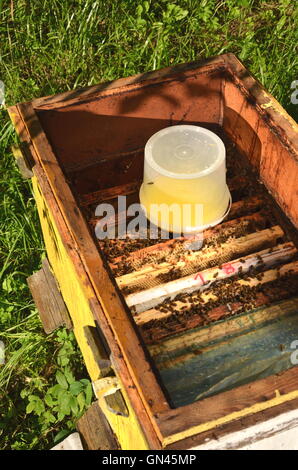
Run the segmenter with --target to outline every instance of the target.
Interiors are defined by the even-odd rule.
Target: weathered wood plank
[[[158,417],[158,422],[164,438],[163,441],[164,447],[175,442],[219,426],[236,419],[240,419],[251,414],[259,412],[286,402],[298,398],[298,368],[296,367],[278,374],[233,389],[188,405],[162,413]]]
[[[286,423],[288,413],[298,409],[298,399],[295,399],[288,401],[256,413],[242,417],[239,419],[216,427],[182,440],[173,443],[166,447],[166,450],[175,450],[196,449],[198,446],[209,443],[215,440],[217,441],[233,433],[240,433],[240,438],[246,434],[241,432],[250,427],[253,427],[258,424],[270,421],[270,420],[279,416],[283,415]],[[289,422],[289,426],[292,426],[292,421],[290,418]],[[234,445],[232,450],[235,450]]]
[[[47,108],[47,109],[64,107],[72,104],[81,103],[94,99],[99,95],[102,96],[115,94],[115,90],[124,87],[128,90],[133,90],[162,80],[165,82],[180,79],[181,73],[185,77],[194,75],[197,73],[207,73],[213,70],[217,70],[221,66],[225,64],[226,55],[219,55],[219,56],[190,63],[186,63],[168,67],[158,70],[143,73],[87,87],[58,94],[35,99],[33,102],[34,107]]]
[[[120,448],[116,438],[111,429],[108,422],[100,408],[97,401],[95,401],[77,422],[76,426],[80,434],[84,449],[89,450],[116,450]]]
[[[69,316],[68,311],[51,270],[47,259],[44,259],[42,263],[42,268],[27,279],[27,282],[39,313],[42,324],[45,331],[48,334],[61,326],[65,326],[70,330],[72,327],[72,323]]]

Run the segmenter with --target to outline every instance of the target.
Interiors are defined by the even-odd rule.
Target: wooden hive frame
[[[247,71],[233,54],[226,54],[202,63],[190,64],[119,80],[106,84],[12,106],[9,112],[21,141],[33,160],[33,185],[49,260],[72,319],[76,336],[98,397],[122,448],[185,448],[196,445],[206,438],[206,433],[218,428],[228,432],[233,429],[235,420],[241,419],[243,427],[252,415],[265,416],[269,409],[278,414],[282,412],[286,403],[296,403],[298,396],[298,380],[296,367],[266,378],[175,409],[171,408],[157,377],[147,348],[105,259],[100,252],[83,212],[85,206],[98,200],[93,182],[79,194],[69,182],[70,175],[81,173],[90,177],[94,156],[86,157],[84,164],[70,160],[62,162],[51,134],[59,111],[83,106],[88,107],[105,98],[116,101],[123,95],[128,96],[140,92],[149,93],[161,84],[178,87],[189,79],[202,78],[201,90],[196,90],[200,105],[205,107],[205,121],[211,126],[213,122],[222,127],[241,152],[248,156],[252,166],[294,226],[298,227],[297,185],[298,175],[297,149],[298,145],[297,126],[281,107]],[[129,418],[111,413],[106,406],[103,394],[112,388],[120,387],[126,401]],[[120,385],[116,385],[88,342],[84,330],[86,326],[94,327],[99,340],[104,336],[104,345],[99,354],[103,361],[110,360]],[[135,192],[138,182],[124,188],[121,180],[114,188],[114,194]],[[187,112],[178,116],[170,115],[168,124],[185,121]],[[171,98],[165,92],[165,107],[172,108]],[[142,148],[135,144],[133,154],[142,155]],[[44,128],[46,115],[49,116],[47,134]],[[156,125],[159,129],[163,125],[157,121]],[[133,101],[130,112],[134,115]]]

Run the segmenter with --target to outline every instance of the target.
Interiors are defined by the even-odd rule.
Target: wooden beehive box
[[[298,338],[297,253],[298,203],[298,144],[297,125],[251,75],[234,55],[227,54],[199,63],[187,64],[12,106],[9,112],[33,170],[33,185],[49,261],[72,320],[74,330],[103,412],[123,449],[184,449],[196,447],[215,431],[224,434],[250,425],[252,416],[259,422],[298,406],[298,373],[290,358],[292,341]],[[205,233],[205,244],[200,252],[185,252],[182,241],[119,241],[99,242],[93,233],[96,224],[95,207],[102,201],[112,202],[120,195],[127,195],[130,202],[138,202],[138,188],[142,178],[144,145],[151,135],[164,127],[181,123],[196,124],[210,128],[226,141],[228,172],[227,177],[233,200],[230,216],[219,226]]]

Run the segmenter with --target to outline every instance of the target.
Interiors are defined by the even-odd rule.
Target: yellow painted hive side
[[[113,380],[113,386],[116,390],[120,388],[125,400],[128,412],[128,416],[122,416],[116,413],[108,407],[104,397],[112,391],[111,385],[107,383],[106,378],[102,378],[102,373],[84,334],[84,326],[96,326],[89,305],[89,300],[86,296],[86,279],[79,279],[75,269],[74,265],[67,252],[58,230],[53,216],[50,210],[39,185],[35,175],[32,179],[34,193],[46,248],[47,256],[72,320],[74,333],[83,356],[88,372],[93,383],[98,384],[94,388],[101,407],[110,425],[118,440],[120,446],[122,450],[149,449],[148,445],[138,420],[131,406],[128,398],[118,378],[114,378],[117,382],[118,386],[116,388]],[[82,288],[82,282],[85,282],[85,289]],[[99,385],[102,380],[102,386]]]

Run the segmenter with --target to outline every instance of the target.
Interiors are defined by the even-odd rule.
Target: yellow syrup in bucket
[[[195,233],[217,224],[224,218],[229,209],[231,197],[226,182],[225,146],[220,138],[212,132],[202,127],[190,125],[178,125],[163,129],[152,136],[148,141],[145,147],[144,177],[140,192],[140,201],[146,211],[147,217],[152,223],[169,232]]]

